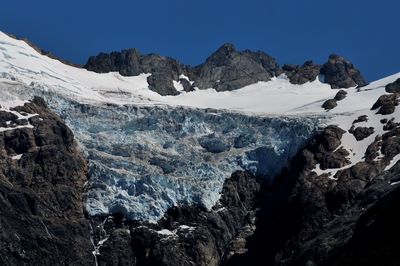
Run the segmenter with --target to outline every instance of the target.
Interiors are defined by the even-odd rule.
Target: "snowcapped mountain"
[[[108,217],[121,215],[124,220],[142,223],[140,227],[130,228],[133,242],[150,239],[154,242],[169,239],[172,248],[188,240],[194,232],[205,234],[199,228],[212,218],[219,227],[222,219],[227,225],[221,232],[232,235],[222,243],[212,230],[216,254],[205,254],[208,259],[196,261],[193,257],[185,259],[199,265],[216,265],[238,253],[238,248],[230,247],[231,256],[226,242],[238,241],[255,232],[255,222],[242,221],[242,216],[255,215],[255,193],[260,193],[259,184],[246,175],[261,177],[261,185],[271,188],[283,176],[301,176],[320,187],[332,187],[322,193],[327,198],[360,193],[374,177],[388,172],[400,159],[398,94],[400,73],[366,84],[358,70],[341,56],[332,55],[324,66],[308,62],[301,66],[287,65],[280,68],[273,58],[261,52],[238,51],[231,45],[224,45],[201,65],[193,68],[183,65],[172,59],[156,55],[142,55],[135,49],[90,58],[84,69],[71,66],[41,54],[27,43],[0,32],[0,103],[3,116],[0,132],[30,129],[35,132],[38,122],[32,122],[31,118],[42,119],[40,114],[19,112],[17,106],[29,103],[34,96],[41,96],[52,111],[58,114],[72,131],[89,165],[89,179],[85,185],[84,200],[85,212],[95,220],[99,217],[106,217],[97,225],[101,233],[92,228],[92,234],[102,239],[92,239],[96,259],[107,260],[100,256],[102,245],[107,245],[113,232],[105,230]],[[188,208],[187,212],[201,213],[206,219],[181,216],[178,227],[166,224],[168,219],[178,219],[170,212],[179,207]],[[7,154],[14,161],[23,163],[29,151],[10,148]],[[235,205],[229,197],[237,192],[243,205]],[[343,207],[338,202],[327,207],[333,213]],[[241,191],[241,178],[247,181],[246,191]],[[164,259],[164,265],[184,265],[169,261]],[[117,240],[126,239],[127,235],[118,235]],[[189,256],[179,248],[177,254]],[[358,175],[371,176],[365,181]],[[134,233],[144,238],[135,240]],[[299,159],[300,154],[304,155],[304,162]],[[138,245],[144,250],[147,244]]]

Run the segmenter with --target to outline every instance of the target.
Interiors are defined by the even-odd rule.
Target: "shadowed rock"
[[[337,101],[334,99],[330,99],[326,101],[321,105],[323,106],[320,106],[326,110],[330,110],[336,107],[337,105]]]
[[[94,258],[91,252],[93,248],[90,241],[89,224],[83,214],[83,185],[87,178],[87,164],[75,144],[73,134],[59,117],[48,109],[41,98],[35,98],[32,102],[13,109],[21,113],[39,114],[29,119],[32,129],[28,127],[8,130],[0,133],[0,199],[0,265],[94,265]],[[20,154],[20,159],[14,159],[14,154]]]
[[[400,93],[400,78],[398,79],[392,83],[388,84],[385,88],[386,92],[391,93]]]
[[[206,62],[190,70],[189,77],[190,79],[195,81],[194,86],[203,89],[213,88],[219,91],[229,91],[238,89],[248,85],[256,83],[259,81],[268,81],[280,71],[277,63],[274,58],[260,51],[256,52],[248,50],[238,52],[232,44],[225,44],[221,47],[206,60]]]
[[[362,76],[359,70],[354,67],[353,64],[342,57],[334,54],[332,54],[329,58],[328,62],[323,65],[320,73],[325,76],[325,83],[330,84],[332,88],[336,89],[341,88],[348,88],[358,86],[363,86],[367,84],[366,80]]]
[[[312,61],[307,61],[301,66],[293,65],[289,64],[285,64],[282,68],[283,71],[289,79],[292,84],[297,84],[301,85],[307,83],[305,82],[310,82],[315,81],[319,74],[320,74],[320,70],[321,66],[313,63]]]
[[[347,94],[347,92],[343,90],[341,90],[335,95],[334,99],[337,101],[340,101],[346,98]]]
[[[389,95],[383,95],[379,97],[372,107],[371,110],[375,110],[379,108],[378,112],[376,113],[380,114],[385,115],[394,113],[396,106],[398,106],[399,103],[398,96],[397,94],[391,94]]]
[[[351,131],[352,135],[353,134],[357,141],[360,141],[368,137],[374,133],[374,128],[372,127],[358,127]]]

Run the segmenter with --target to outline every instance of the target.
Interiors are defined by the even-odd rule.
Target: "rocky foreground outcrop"
[[[86,161],[78,150],[72,133],[58,116],[49,110],[41,98],[36,98],[31,102],[10,110],[2,109],[0,116],[0,245],[0,265],[94,265],[94,258],[92,254],[93,247],[90,241],[89,224],[84,216],[83,203],[83,185],[87,178],[87,168]]]
[[[94,227],[99,229],[94,232],[94,237],[99,246],[97,260],[99,265],[218,265],[222,262],[227,260],[236,253],[246,253],[246,237],[254,232],[255,214],[255,207],[262,182],[246,172],[235,172],[231,177],[225,181],[220,202],[211,210],[207,210],[200,207],[192,206],[172,207],[157,224],[150,224],[121,220],[122,216],[114,215],[103,220],[96,218],[92,220]],[[107,240],[102,244],[101,239]]]
[[[366,82],[359,71],[347,60],[341,56],[331,55],[327,63],[322,66],[309,61],[300,66],[286,63],[281,69],[276,60],[264,52],[259,51],[255,52],[249,50],[239,51],[231,44],[224,44],[201,64],[195,67],[184,65],[171,58],[153,54],[143,55],[136,49],[122,50],[121,52],[103,53],[89,58],[84,68],[100,73],[117,72],[125,76],[134,76],[144,73],[152,74],[148,77],[149,89],[163,95],[176,95],[180,93],[174,85],[174,81],[180,83],[185,91],[191,91],[195,88],[204,89],[213,88],[218,91],[231,91],[262,81],[267,81],[282,74],[286,75],[292,84],[302,84],[316,80],[319,75],[324,75],[324,82],[329,83],[333,89],[367,85]]]

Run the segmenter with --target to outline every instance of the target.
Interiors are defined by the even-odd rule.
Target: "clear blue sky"
[[[273,1],[265,0],[228,1],[224,0],[161,0],[157,1],[109,0],[68,0],[63,1],[49,0],[12,0],[2,1],[0,9],[0,30],[28,38],[42,48],[48,50],[65,59],[78,63],[85,63],[88,57],[102,51],[110,51],[136,47],[144,53],[152,52],[177,58],[183,63],[194,65],[201,63],[212,52],[225,42],[230,42],[240,49],[262,50],[275,57],[281,65],[285,63],[301,63],[309,59],[321,63],[325,62],[329,54],[334,52],[350,59],[362,72],[369,81],[400,71],[400,21],[399,16],[400,0],[277,0]]]

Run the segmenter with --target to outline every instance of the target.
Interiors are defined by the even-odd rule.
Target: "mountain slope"
[[[363,237],[364,218],[358,219],[365,209],[371,208],[370,216],[385,220],[387,211],[377,212],[373,208],[381,209],[380,197],[395,192],[396,179],[386,171],[396,170],[400,156],[398,95],[398,74],[365,85],[363,78],[349,61],[334,55],[322,66],[307,62],[302,66],[287,65],[280,69],[273,58],[261,52],[237,51],[230,45],[225,45],[208,58],[204,64],[194,68],[184,66],[172,59],[156,55],[141,55],[135,49],[91,58],[86,67],[98,72],[119,71],[107,73],[97,73],[67,65],[42,55],[27,44],[0,33],[0,105],[7,106],[6,102],[30,100],[35,95],[43,97],[51,109],[59,115],[71,129],[89,165],[89,180],[85,186],[85,193],[75,196],[83,205],[93,228],[82,233],[87,244],[91,233],[97,263],[101,265],[193,265],[241,264],[245,261],[262,262],[262,258],[271,265],[308,265],[360,260],[357,254],[340,252],[341,245],[355,248],[354,243]],[[6,132],[13,127],[30,128],[31,124],[13,124],[12,119],[6,118],[0,130]],[[338,227],[345,232],[346,239],[335,236]],[[371,198],[366,193],[372,190],[375,196]],[[323,242],[326,235],[332,242]],[[11,157],[20,158],[18,152]]]

